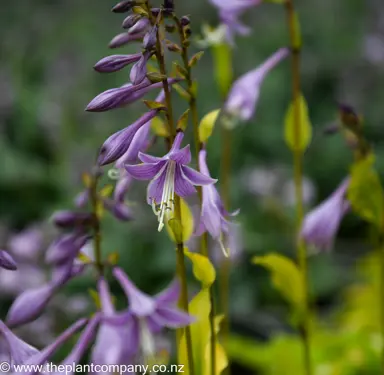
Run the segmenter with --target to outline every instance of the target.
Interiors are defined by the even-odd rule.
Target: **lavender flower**
[[[228,233],[230,224],[225,217],[237,215],[238,211],[233,213],[229,213],[225,210],[224,205],[218,192],[214,185],[208,185],[202,187],[202,206],[199,226],[196,234],[200,235],[206,231],[218,242],[225,256],[228,257],[229,255],[223,243],[223,233]],[[206,162],[206,150],[201,150],[199,154],[199,170],[205,175],[210,177],[209,169]]]
[[[145,51],[140,58],[133,66],[130,73],[130,79],[133,84],[136,85],[140,84],[146,78],[147,70],[146,65],[151,55],[151,52]]]
[[[127,127],[115,133],[108,138],[104,143],[101,148],[98,160],[99,165],[105,165],[113,162],[117,160],[125,154],[131,145],[131,143],[139,129],[146,124],[157,115],[158,111],[159,110],[155,109],[148,112],[141,117],[134,123]]]
[[[91,358],[91,362],[95,364],[111,365],[124,364],[128,364],[137,349],[133,340],[130,340],[129,331],[129,327],[123,326],[116,326],[103,319],[100,326],[95,343],[92,350]],[[112,303],[112,299],[110,293],[107,282],[102,277],[98,283],[98,287],[101,304],[101,312],[104,318],[115,316],[116,312]]]
[[[117,326],[127,328],[131,339],[130,346],[137,352],[140,348],[145,358],[154,356],[155,347],[153,335],[160,332],[164,327],[173,328],[180,328],[188,325],[194,320],[190,315],[177,309],[176,306],[180,290],[178,282],[174,282],[165,290],[153,298],[137,289],[122,269],[117,268],[112,272],[121,285],[129,300],[129,308],[124,312],[116,314],[106,319]]]
[[[229,93],[224,106],[224,114],[227,118],[227,126],[231,126],[239,120],[248,121],[254,115],[256,106],[259,96],[262,83],[269,72],[283,59],[288,56],[289,52],[288,48],[281,48],[265,61],[265,62],[255,69],[245,74],[235,81]]]
[[[3,250],[0,250],[0,268],[13,271],[17,270],[17,265],[12,256],[7,252]]]
[[[307,245],[311,245],[320,250],[328,250],[332,247],[334,240],[342,219],[348,210],[350,205],[345,196],[350,180],[346,178],[332,195],[311,211],[305,216],[300,233],[300,236],[303,238]]]
[[[194,170],[186,165],[190,163],[191,159],[190,146],[188,145],[182,149],[179,149],[184,135],[183,132],[179,132],[176,137],[170,151],[164,156],[160,158],[143,153],[139,153],[139,159],[144,163],[137,165],[126,165],[126,170],[135,178],[139,180],[152,180],[148,186],[147,193],[147,202],[152,205],[154,213],[158,217],[159,225],[158,230],[161,231],[164,226],[164,217],[168,218],[174,210],[174,197],[175,193],[181,197],[186,197],[196,192],[194,185],[200,186],[212,184],[218,181]],[[159,207],[155,206],[159,203]]]
[[[135,102],[140,99],[146,94],[153,89],[162,87],[162,82],[151,84],[148,80],[144,80],[143,82],[138,85],[134,85],[128,84],[118,88],[113,88],[105,91],[97,96],[90,102],[86,108],[86,111],[93,112],[102,112],[125,106]],[[171,85],[180,81],[180,78],[168,78],[168,84]]]
[[[92,224],[94,217],[92,213],[84,212],[76,212],[67,210],[65,211],[59,211],[54,214],[52,219],[56,226],[63,228],[72,228],[76,227],[79,228],[88,226]]]
[[[238,18],[242,13],[251,8],[260,4],[262,0],[209,0],[213,5],[218,8],[220,18],[223,23],[226,27],[227,41],[231,44],[233,44],[233,40],[234,34],[246,35],[250,32],[249,28],[241,23]]]
[[[142,40],[145,34],[145,32],[141,32],[135,33],[134,33],[127,32],[116,35],[110,42],[108,47],[112,49],[121,47],[133,41],[137,41],[137,42]]]
[[[105,72],[109,73],[110,72],[114,72],[122,69],[126,66],[132,63],[139,61],[142,55],[140,52],[135,54],[127,55],[114,55],[108,56],[102,59],[95,64],[94,69],[99,72],[103,73]]]

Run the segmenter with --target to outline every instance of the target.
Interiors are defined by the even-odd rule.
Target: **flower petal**
[[[166,289],[155,296],[156,302],[159,304],[173,304],[177,302],[180,294],[180,283],[178,279],[174,279],[172,282]]]
[[[176,164],[175,179],[175,192],[178,196],[182,197],[186,197],[196,193],[196,190],[190,181],[184,177],[182,170],[182,166],[178,164]]]
[[[13,271],[17,270],[17,265],[13,258],[9,253],[4,251],[5,250],[0,250],[0,268]]]
[[[189,164],[191,161],[191,157],[190,146],[189,144],[183,148],[179,150],[174,151],[170,153],[169,154],[169,158],[174,161],[181,164]]]
[[[10,327],[14,327],[22,325],[30,322],[38,318],[43,312],[46,306],[52,297],[56,289],[50,284],[48,284],[36,289],[28,290],[19,295],[13,303],[8,313],[7,318],[7,325]]]
[[[189,180],[193,185],[201,186],[213,184],[217,182],[217,179],[214,179],[203,174],[187,166],[183,165],[182,167],[181,165],[182,172],[185,178]]]
[[[164,167],[158,174],[149,184],[147,188],[147,202],[148,204],[152,204],[153,202],[160,203],[161,201],[164,188],[165,180],[166,178],[167,166],[164,166]]]
[[[194,318],[188,314],[178,309],[166,306],[160,306],[156,311],[155,315],[153,316],[153,320],[159,324],[165,327],[172,328],[179,328],[184,327],[190,324],[194,321]]]
[[[136,179],[141,180],[149,180],[154,178],[161,170],[167,162],[168,161],[162,161],[155,164],[148,163],[144,163],[136,165],[125,165],[125,168],[130,175]]]
[[[155,310],[156,305],[155,300],[148,295],[140,291],[132,282],[124,272],[124,271],[119,268],[115,268],[113,271],[113,274],[117,280],[118,280],[129,300],[129,306],[132,313],[140,317],[151,315]]]
[[[153,163],[151,164],[157,163],[164,160],[166,159],[162,157],[158,157],[154,156],[141,152],[139,152],[138,157],[143,163]]]

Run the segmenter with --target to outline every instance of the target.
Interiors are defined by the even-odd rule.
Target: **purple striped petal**
[[[146,294],[140,291],[132,282],[124,272],[124,271],[119,268],[115,268],[113,271],[114,277],[118,280],[129,300],[129,304],[130,310],[134,314],[140,317],[151,315],[155,310],[156,305],[155,300]]]
[[[191,158],[190,145],[188,145],[186,146],[180,150],[174,151],[169,153],[169,158],[174,161],[181,164],[188,164],[191,162]]]
[[[135,33],[131,32],[127,32],[116,35],[110,42],[108,47],[112,49],[121,47],[133,41],[140,42],[143,38],[145,34],[144,32],[139,32]]]
[[[112,300],[109,287],[108,284],[103,277],[101,277],[98,282],[98,288],[101,305],[101,309],[103,314],[106,315],[112,315],[115,313],[115,309]]]
[[[147,202],[148,204],[152,204],[152,202],[156,202],[158,204],[161,202],[166,176],[167,167],[164,167],[162,171],[156,176],[152,180],[149,184],[147,188]]]
[[[7,351],[9,358],[1,358],[12,365],[18,365],[22,364],[30,358],[39,353],[37,349],[31,346],[19,338],[0,320],[0,342],[1,354],[5,355]]]
[[[183,177],[190,181],[193,185],[201,186],[213,184],[217,182],[217,179],[214,179],[203,174],[187,166],[183,165],[181,167]]]
[[[124,202],[125,196],[133,180],[133,178],[129,175],[127,174],[120,178],[115,187],[114,194],[114,200],[118,202]]]
[[[136,179],[141,180],[150,180],[154,178],[162,169],[167,163],[167,161],[162,161],[155,164],[144,163],[136,165],[125,165],[125,168],[130,175]]]
[[[182,197],[186,197],[196,193],[196,190],[190,181],[185,178],[184,177],[182,171],[182,166],[178,164],[176,164],[175,179],[175,192],[178,196]]]
[[[140,84],[145,79],[147,72],[146,64],[151,54],[150,52],[144,52],[141,57],[133,66],[130,73],[130,79],[133,84],[136,85]]]
[[[27,365],[29,364],[32,365],[40,365],[48,361],[53,354],[69,339],[80,329],[87,323],[87,319],[81,319],[76,322],[62,333],[55,341],[40,352],[32,356],[26,361],[22,362]],[[34,371],[27,374],[30,375],[34,374]]]
[[[30,322],[38,318],[43,312],[46,306],[50,300],[53,296],[55,289],[51,284],[48,284],[43,286],[36,289],[26,291],[19,295],[13,303],[9,311],[6,319],[8,327],[14,327],[22,325]]]
[[[138,157],[143,163],[150,163],[152,164],[157,163],[164,160],[166,159],[162,157],[158,157],[154,156],[141,152],[139,152]]]
[[[0,268],[13,271],[17,270],[17,265],[12,256],[7,252],[3,250],[0,250]]]

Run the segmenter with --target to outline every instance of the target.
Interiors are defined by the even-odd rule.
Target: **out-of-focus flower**
[[[3,250],[0,250],[0,268],[13,271],[17,270],[17,265],[15,261],[11,255],[7,252]]]
[[[55,341],[55,342],[40,352],[35,348],[31,346],[19,338],[0,320],[0,346],[2,349],[0,353],[0,359],[5,361],[11,365],[11,367],[15,365],[30,364],[36,364],[34,365],[42,364],[67,340],[71,337],[86,323],[85,318],[76,322],[59,336]]]
[[[184,135],[183,132],[179,132],[176,137],[170,151],[164,157],[156,157],[143,153],[139,153],[139,159],[144,163],[136,165],[126,165],[127,172],[139,180],[153,180],[148,184],[147,195],[147,203],[151,204],[159,222],[158,230],[161,231],[164,226],[164,218],[170,217],[174,210],[174,199],[175,193],[181,197],[186,197],[196,192],[194,185],[200,186],[213,184],[218,181],[202,174],[187,166],[191,160],[190,146],[188,145],[180,150],[181,143]]]
[[[106,140],[102,146],[99,154],[98,161],[99,165],[105,165],[114,162],[124,155],[130,147],[134,137],[141,127],[148,123],[152,119],[157,115],[158,111],[157,109],[153,109],[148,112],[142,116],[135,122],[124,129],[117,132],[112,135]]]
[[[245,74],[235,81],[229,93],[224,106],[224,117],[226,126],[233,127],[239,120],[244,121],[248,121],[254,115],[262,84],[268,73],[282,60],[289,55],[289,49],[285,48],[281,48],[265,61],[265,62],[255,69]]]
[[[136,344],[129,335],[129,330],[128,326],[116,326],[103,319],[100,325],[95,344],[92,350],[91,359],[93,364],[113,365],[128,364],[131,360],[137,349],[134,345]],[[102,277],[98,283],[98,287],[101,305],[101,312],[104,318],[113,317],[116,313],[112,300],[107,282]],[[103,373],[104,375],[108,375],[108,373]]]
[[[99,72],[104,73],[114,72],[122,69],[126,66],[132,63],[139,61],[142,55],[140,52],[135,54],[127,55],[114,55],[108,56],[102,59],[95,64],[94,69]]]
[[[305,216],[300,233],[300,235],[306,243],[308,245],[320,250],[328,250],[332,247],[334,240],[342,219],[348,210],[350,205],[345,196],[350,180],[346,178],[332,195],[311,211]]]
[[[202,203],[199,227],[196,234],[200,235],[206,231],[216,240],[218,241],[225,256],[229,255],[223,243],[223,233],[228,233],[230,224],[227,220],[227,217],[238,214],[235,212],[230,214],[225,210],[224,205],[218,192],[215,186],[211,185],[203,186],[202,191]],[[206,150],[201,150],[199,154],[199,170],[205,175],[210,177],[210,175],[206,160]]]
[[[38,228],[34,227],[30,227],[18,233],[13,235],[10,239],[8,243],[8,247],[11,253],[19,260],[37,260],[42,250],[43,244],[43,235],[42,231]]]
[[[241,23],[239,19],[242,13],[253,7],[254,7],[260,4],[262,0],[209,0],[219,10],[219,14],[221,22],[225,25],[227,41],[231,44],[233,44],[235,34],[245,35],[249,34],[250,30],[248,27]]]
[[[130,345],[136,352],[140,351],[144,356],[144,358],[153,358],[155,353],[154,334],[160,332],[164,327],[173,328],[178,328],[186,326],[193,322],[193,318],[186,313],[179,310],[176,306],[180,290],[178,282],[173,282],[169,287],[159,294],[153,297],[141,292],[121,269],[117,268],[112,272],[121,285],[129,301],[129,308],[124,312],[113,315],[106,319],[117,326],[127,327],[131,341]]]
[[[63,211],[58,211],[53,215],[52,220],[56,226],[63,228],[75,228],[73,227],[79,228],[88,226],[92,223],[94,218],[92,213],[84,212],[76,212],[68,210]]]

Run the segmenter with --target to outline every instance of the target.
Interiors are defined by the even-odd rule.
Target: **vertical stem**
[[[380,307],[380,317],[381,339],[381,354],[380,352],[381,360],[381,374],[384,374],[384,240],[383,235],[380,235],[379,244],[379,249],[378,254],[380,261],[380,285],[379,289],[380,297],[379,295]]]
[[[93,227],[94,239],[93,237],[94,249],[95,265],[98,271],[99,276],[102,276],[104,271],[101,248],[101,226],[99,217],[98,212],[98,207],[100,203],[98,196],[97,187],[99,179],[98,171],[96,171],[92,177],[92,184],[90,190],[90,194],[93,216],[94,216]]]
[[[192,117],[196,161],[198,160],[200,151],[202,146],[199,137],[199,120],[195,95],[192,89],[193,83],[191,68],[189,65],[188,51],[186,46],[183,28],[179,19],[174,15],[174,20],[178,28],[182,49],[181,55],[182,57],[184,67],[187,73],[186,78],[188,90],[190,96],[189,101],[189,106]],[[215,319],[215,303],[213,286],[209,286],[209,293],[211,308],[209,317],[211,334],[210,343],[211,371],[211,375],[216,375],[216,339],[214,319]],[[201,254],[209,258],[208,245],[208,236],[206,231],[200,239],[200,250]],[[202,205],[202,187],[198,187],[198,193],[200,201]],[[199,170],[199,163],[196,168]]]
[[[183,242],[177,243],[177,271],[181,284],[181,293],[179,301],[179,304],[185,312],[189,313],[188,291],[186,271],[184,255],[184,246]],[[166,77],[162,82],[165,95],[166,111],[166,115],[172,141],[176,135],[176,130],[173,118],[173,111],[170,91],[167,79]],[[189,374],[194,375],[193,353],[190,326],[177,330],[178,344],[180,341],[180,337],[185,330]],[[159,30],[157,33],[156,54],[161,74],[167,77],[166,67]],[[175,198],[175,218],[182,223],[180,202],[180,197],[176,195]],[[150,15],[151,23],[154,24],[153,18],[151,15],[149,1],[146,1],[147,10]]]
[[[292,92],[294,107],[294,118],[295,124],[294,131],[295,149],[293,153],[295,194],[296,200],[296,221],[297,233],[299,232],[302,224],[304,214],[303,201],[302,184],[303,154],[299,147],[301,135],[300,132],[301,126],[300,122],[301,120],[299,98],[301,94],[300,71],[300,45],[298,45],[298,37],[296,27],[296,17],[293,0],[287,0],[285,1],[290,41],[292,52],[292,62],[291,66],[292,72]],[[312,373],[310,354],[310,319],[308,277],[308,272],[306,250],[305,243],[300,239],[297,244],[297,256],[302,275],[302,280],[305,298],[304,303],[304,314],[302,323],[300,328],[300,332],[302,339],[304,355],[304,366],[306,375],[311,375]]]

